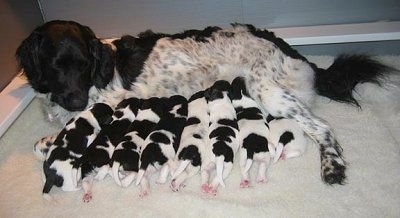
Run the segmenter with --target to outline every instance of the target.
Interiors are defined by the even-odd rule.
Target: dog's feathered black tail
[[[331,66],[326,69],[317,68],[315,87],[318,94],[329,98],[336,101],[354,104],[360,106],[356,99],[353,96],[353,90],[358,83],[371,82],[380,85],[380,78],[393,69],[365,55],[341,55],[336,58]]]

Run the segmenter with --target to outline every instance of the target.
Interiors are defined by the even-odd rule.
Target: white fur
[[[225,162],[222,156],[217,157],[213,152],[213,145],[217,142],[216,138],[209,138],[206,144],[205,159],[201,169],[202,175],[202,188],[203,192],[211,192],[212,194],[216,194],[218,186],[220,185],[224,187],[224,179],[226,179],[233,167],[233,163]],[[222,126],[217,122],[222,119],[236,120],[236,113],[227,92],[223,92],[223,98],[214,100],[208,102],[208,108],[210,115],[210,119],[209,134],[214,130]],[[234,155],[237,151],[239,146],[239,142],[238,138],[237,138],[239,134],[237,129],[232,128],[235,133],[235,137],[231,138],[231,142],[225,142],[232,150]],[[209,183],[209,179],[210,173],[215,170],[217,175],[211,180],[211,183]]]
[[[185,181],[199,172],[201,166],[197,167],[193,166],[190,162],[190,160],[179,160],[178,157],[182,150],[190,145],[197,147],[200,154],[201,161],[205,152],[205,145],[207,141],[208,125],[209,123],[208,106],[206,99],[203,97],[194,100],[188,103],[188,120],[191,118],[197,118],[201,122],[194,124],[185,127],[182,133],[180,145],[177,154],[175,158],[176,165],[178,166],[172,176],[171,187],[174,191],[178,191],[181,186],[185,183]],[[194,137],[194,134],[198,134],[201,138]]]
[[[283,118],[281,119],[274,119],[269,122],[270,132],[269,138],[272,145],[276,147],[283,147],[281,152],[276,152],[274,159],[275,164],[279,159],[283,160],[300,156],[305,152],[306,148],[307,140],[304,133],[300,128],[296,122],[290,119]],[[285,145],[281,144],[279,141],[279,139],[285,131],[290,131],[295,138]]]

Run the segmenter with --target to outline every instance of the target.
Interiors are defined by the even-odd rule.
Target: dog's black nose
[[[83,94],[78,95],[76,94],[69,94],[65,97],[66,96],[52,95],[50,100],[56,103],[60,106],[69,111],[81,111],[85,109],[88,103],[88,96]]]
[[[65,109],[72,111],[81,111],[85,109],[87,104],[87,100],[86,100],[79,98],[74,98],[72,99],[66,104],[67,108]]]

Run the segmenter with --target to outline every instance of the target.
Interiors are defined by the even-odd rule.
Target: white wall
[[[123,34],[135,34],[147,29],[163,32],[176,32],[184,29],[201,28],[211,25],[226,27],[232,22],[250,23],[260,27],[279,27],[302,26],[329,24],[339,24],[369,22],[385,20],[400,20],[400,0],[394,0],[289,0],[133,0],[119,0],[115,1],[107,0],[83,0],[77,1],[67,0],[39,0],[43,10],[45,21],[56,19],[71,19],[89,25],[100,37],[111,37]]]

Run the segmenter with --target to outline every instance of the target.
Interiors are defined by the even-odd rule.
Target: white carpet
[[[176,193],[172,192],[167,185],[157,185],[152,183],[150,196],[142,199],[138,197],[139,189],[133,185],[125,189],[118,187],[110,177],[100,182],[95,183],[93,190],[93,202],[83,203],[81,199],[83,194],[82,190],[75,192],[63,192],[54,186],[50,193],[57,200],[57,204],[50,203],[43,199],[41,193],[43,186],[41,175],[42,162],[35,159],[32,150],[34,143],[43,136],[57,132],[58,127],[53,126],[45,121],[38,100],[34,100],[0,140],[0,217],[159,217],[398,217],[400,213],[400,95],[396,86],[384,91],[373,86],[365,86],[358,89],[364,103],[362,110],[350,105],[333,102],[321,97],[317,99],[314,109],[314,113],[329,122],[344,150],[345,157],[349,164],[347,172],[347,184],[343,186],[328,186],[322,183],[319,175],[320,167],[318,147],[310,140],[305,156],[280,162],[270,168],[268,174],[269,183],[263,184],[253,183],[253,187],[246,189],[239,189],[240,178],[237,164],[226,182],[226,188],[220,188],[218,195],[214,197],[202,194],[200,190],[200,176],[192,178],[187,187]],[[326,67],[333,61],[332,57],[322,56],[308,57],[320,66]],[[380,59],[400,70],[400,57],[391,57],[387,56]]]

